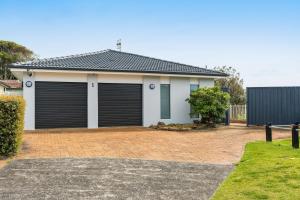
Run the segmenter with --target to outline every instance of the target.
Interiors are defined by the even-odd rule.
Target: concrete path
[[[229,174],[233,167],[232,165],[217,165],[175,162],[161,161],[150,161],[134,159],[89,158],[82,158],[78,159],[70,158],[64,158],[60,159],[34,159],[16,160],[11,163],[0,170],[0,200],[13,199],[20,199],[24,200],[31,199],[186,199],[190,200],[195,199],[209,199],[222,180]]]

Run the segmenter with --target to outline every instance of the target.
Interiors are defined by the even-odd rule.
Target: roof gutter
[[[13,72],[27,72],[29,71],[35,73],[67,73],[65,72],[71,73],[75,73],[94,74],[104,74],[123,75],[135,75],[154,76],[165,76],[182,77],[201,78],[212,78],[217,79],[227,77],[224,75],[225,76],[209,75],[204,75],[190,74],[170,73],[162,73],[156,72],[158,73],[152,72],[138,72],[118,71],[100,71],[80,70],[56,70],[46,69],[48,70],[42,69],[33,69],[15,68],[14,68],[9,69]]]
[[[2,82],[0,82],[0,85],[6,88],[10,88],[10,86]]]

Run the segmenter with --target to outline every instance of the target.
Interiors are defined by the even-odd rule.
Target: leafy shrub
[[[191,115],[201,115],[201,122],[213,126],[223,118],[225,114],[225,112],[229,107],[229,102],[230,96],[227,92],[222,92],[220,88],[218,87],[214,87],[210,88],[200,88],[197,90],[192,92],[187,100],[190,104],[192,108],[192,112]]]
[[[17,153],[22,142],[22,137],[24,125],[24,116],[25,102],[22,97],[16,96],[0,96],[0,156],[9,156],[13,155]]]

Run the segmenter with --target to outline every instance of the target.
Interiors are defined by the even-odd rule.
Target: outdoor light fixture
[[[32,82],[30,81],[26,81],[25,83],[26,87],[32,87]]]
[[[155,90],[155,84],[151,84],[150,83],[149,88],[153,90],[154,88]]]
[[[30,69],[27,69],[27,74],[30,78],[32,75],[32,71],[31,73]]]

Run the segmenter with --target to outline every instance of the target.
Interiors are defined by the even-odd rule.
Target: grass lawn
[[[227,199],[225,200],[244,199],[285,199],[283,200],[292,199],[300,199],[300,150],[291,149],[291,140],[281,140],[270,143],[262,142],[256,142],[247,144],[244,156],[233,172],[231,174],[219,188],[212,199],[214,200]]]

